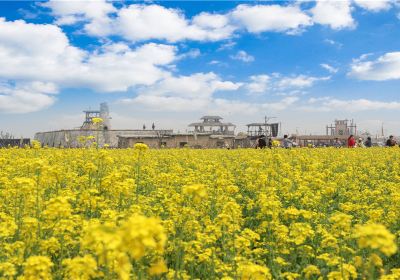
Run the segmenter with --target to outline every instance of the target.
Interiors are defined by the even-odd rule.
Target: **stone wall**
[[[234,137],[224,138],[220,136],[206,135],[182,134],[174,134],[163,138],[128,136],[124,137],[124,136],[119,137],[119,143],[118,147],[123,148],[133,147],[137,143],[144,143],[151,148],[158,148],[162,147],[169,148],[180,148],[184,147],[199,148],[217,148],[234,147]]]
[[[114,148],[118,147],[118,136],[125,136],[144,135],[155,136],[159,132],[172,134],[172,130],[165,130],[161,131],[157,130],[84,130],[76,129],[74,130],[65,130],[45,132],[40,132],[36,133],[34,139],[40,141],[43,146],[56,147],[69,147],[73,148],[83,146],[78,140],[79,136],[94,136],[96,140],[100,146],[107,144]]]

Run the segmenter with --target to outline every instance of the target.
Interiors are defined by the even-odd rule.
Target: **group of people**
[[[258,149],[258,148],[263,149],[267,147],[271,149],[273,147],[273,143],[272,138],[268,138],[268,140],[266,140],[266,138],[263,134],[256,139],[255,146],[255,148]],[[294,147],[294,142],[289,139],[288,136],[289,135],[284,135],[284,137],[282,141],[281,142],[281,146],[284,148],[291,148],[293,145]]]
[[[368,148],[373,146],[372,139],[373,138],[369,137],[364,141],[361,137],[356,140],[355,135],[350,135],[347,140],[347,148],[364,147]],[[257,137],[255,144],[255,149],[273,148],[273,142],[271,138],[267,139],[264,135]],[[293,141],[288,138],[288,135],[284,135],[284,137],[281,142],[281,147],[286,148],[290,148],[297,145]],[[393,136],[391,135],[386,142],[386,147],[393,147],[397,145],[397,143]],[[335,138],[333,145],[333,147],[340,148],[345,145],[338,139],[340,138]]]
[[[361,137],[356,140],[354,136],[355,135],[350,135],[347,140],[347,146],[348,148],[363,147],[372,147],[372,141],[371,137],[367,137],[367,141],[366,139],[365,143]],[[335,144],[338,142],[338,138],[336,138],[335,141],[334,146],[337,147],[342,147]]]
[[[356,142],[354,135],[350,135],[347,141],[347,145],[349,148],[360,147],[372,147],[372,141],[371,137],[367,137],[367,139],[364,143],[362,138],[359,138]],[[386,142],[385,146],[389,147],[393,147],[397,145],[397,143],[395,140],[393,135],[390,135],[387,141]],[[336,138],[335,142],[337,142],[339,140]]]

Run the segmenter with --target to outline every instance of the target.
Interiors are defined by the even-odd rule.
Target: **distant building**
[[[312,144],[316,146],[331,146],[334,142],[336,138],[345,145],[347,140],[350,135],[357,136],[357,127],[353,120],[349,120],[345,119],[346,120],[335,120],[334,125],[326,125],[326,135],[292,135],[292,139],[296,141],[300,146],[307,146],[308,144]]]
[[[205,148],[221,148],[234,147],[235,136],[232,136],[228,138],[215,135],[208,134],[178,133],[169,133],[171,134],[166,134],[162,137],[153,135],[141,135],[143,136],[136,135],[122,136],[118,136],[119,140],[118,145],[119,148],[124,148],[133,147],[137,143],[144,143],[151,148],[182,148],[187,147],[200,149]]]
[[[100,106],[100,110],[86,110],[84,111],[85,115],[85,119],[83,125],[82,123],[81,129],[85,129],[88,130],[93,129],[97,129],[97,128],[93,123],[93,118],[101,118],[104,122],[100,125],[103,129],[107,130],[111,129],[110,122],[109,110],[108,105],[107,103],[101,103]]]
[[[253,137],[264,136],[271,138],[272,137],[276,137],[278,136],[279,128],[279,123],[267,123],[266,121],[263,123],[251,123],[246,125],[247,127],[247,134],[249,137]]]
[[[189,124],[189,128],[194,128],[194,130],[187,133],[173,133],[173,132],[154,135],[139,135],[119,136],[118,147],[122,148],[131,147],[136,143],[145,143],[151,148],[181,148],[185,147],[198,148],[233,148],[235,143],[235,137],[234,133],[235,125],[231,123],[227,123],[221,122],[222,118],[218,116],[204,116],[200,119],[203,121]]]
[[[189,127],[193,127],[194,128],[193,133],[209,133],[213,135],[234,135],[234,131],[236,127],[235,125],[229,122],[225,123],[220,121],[224,118],[218,116],[204,116],[201,118],[202,122],[197,122],[189,124]]]
[[[345,136],[356,135],[357,133],[357,127],[353,120],[349,120],[345,119],[346,120],[335,120],[335,121],[334,125],[326,126],[326,135],[337,136]]]
[[[99,146],[108,145],[115,148],[119,146],[119,137],[133,136],[137,136],[141,137],[146,136],[158,137],[159,134],[168,134],[172,133],[172,130],[151,130],[129,129],[111,129],[111,118],[109,115],[109,109],[107,103],[102,103],[100,106],[100,110],[88,110],[84,111],[85,115],[84,121],[81,127],[77,129],[71,129],[43,132],[39,132],[35,134],[35,140],[40,141],[43,146],[56,147],[64,147],[73,148],[83,146],[78,139],[82,136],[94,136]],[[100,124],[95,124],[92,119],[96,117],[102,118],[103,122]]]

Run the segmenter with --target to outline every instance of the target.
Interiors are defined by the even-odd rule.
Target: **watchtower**
[[[106,130],[110,129],[110,122],[109,109],[107,103],[101,103],[100,106],[100,110],[87,110],[83,111],[85,114],[85,119],[80,129],[84,129],[88,130],[93,129],[98,129],[98,127],[95,127],[93,123],[93,118],[100,118],[103,120],[102,127],[105,131]]]

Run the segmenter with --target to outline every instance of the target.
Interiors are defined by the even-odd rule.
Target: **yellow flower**
[[[318,267],[314,265],[308,265],[308,266],[304,268],[302,272],[303,272],[306,279],[310,279],[311,277],[320,275],[321,272],[320,271]]]
[[[41,148],[41,144],[40,141],[34,140],[32,140],[31,143],[32,148],[35,149],[39,149]]]
[[[238,268],[238,273],[239,275],[241,280],[272,280],[272,275],[270,274],[270,270],[266,267],[250,263],[246,264],[240,264]]]
[[[391,269],[391,273],[383,276],[379,279],[381,280],[399,280],[400,278],[400,268],[394,268],[396,269]]]
[[[14,277],[17,273],[15,265],[9,262],[2,262],[4,263],[0,263],[0,276],[1,274],[4,278],[5,279],[14,279]]]
[[[195,202],[199,202],[207,197],[207,189],[205,185],[201,184],[195,184],[193,185],[186,185],[182,187],[182,193],[189,196],[193,197],[193,198]]]
[[[397,250],[397,246],[395,240],[395,236],[387,230],[386,226],[379,224],[367,224],[363,225],[359,225],[355,227],[354,236],[357,240],[359,248],[368,248],[378,250],[387,256],[393,255]]]
[[[103,123],[103,119],[98,117],[96,117],[92,118],[93,125],[94,124],[98,124]]]
[[[149,149],[149,148],[146,144],[142,143],[135,143],[134,145],[134,149],[140,151],[145,151]]]
[[[151,265],[151,267],[149,269],[149,275],[153,276],[155,275],[159,275],[168,272],[168,269],[164,261],[163,260],[159,260],[159,261]]]
[[[154,218],[149,218],[142,216],[138,215],[134,215],[122,224],[119,234],[122,238],[121,249],[125,250],[133,259],[137,260],[144,256],[148,251],[153,251],[162,254],[164,250],[164,246],[166,241],[166,236],[163,228],[159,220]]]
[[[15,223],[14,219],[6,214],[7,213],[0,212],[0,238],[10,237],[14,235],[15,231],[17,230],[17,226]]]
[[[49,258],[45,256],[32,256],[28,258],[24,264],[24,269],[23,278],[21,279],[28,280],[35,280],[39,279],[44,280],[48,280],[52,279],[51,272],[51,268],[53,264]]]
[[[329,273],[328,276],[328,280],[346,280],[357,279],[357,272],[355,267],[349,264],[343,264],[342,269],[341,271],[334,271]]]
[[[99,273],[96,261],[91,255],[85,255],[82,257],[76,257],[72,259],[63,259],[62,263],[65,267],[65,274],[66,278],[70,279],[83,280],[88,280],[102,275]]]

